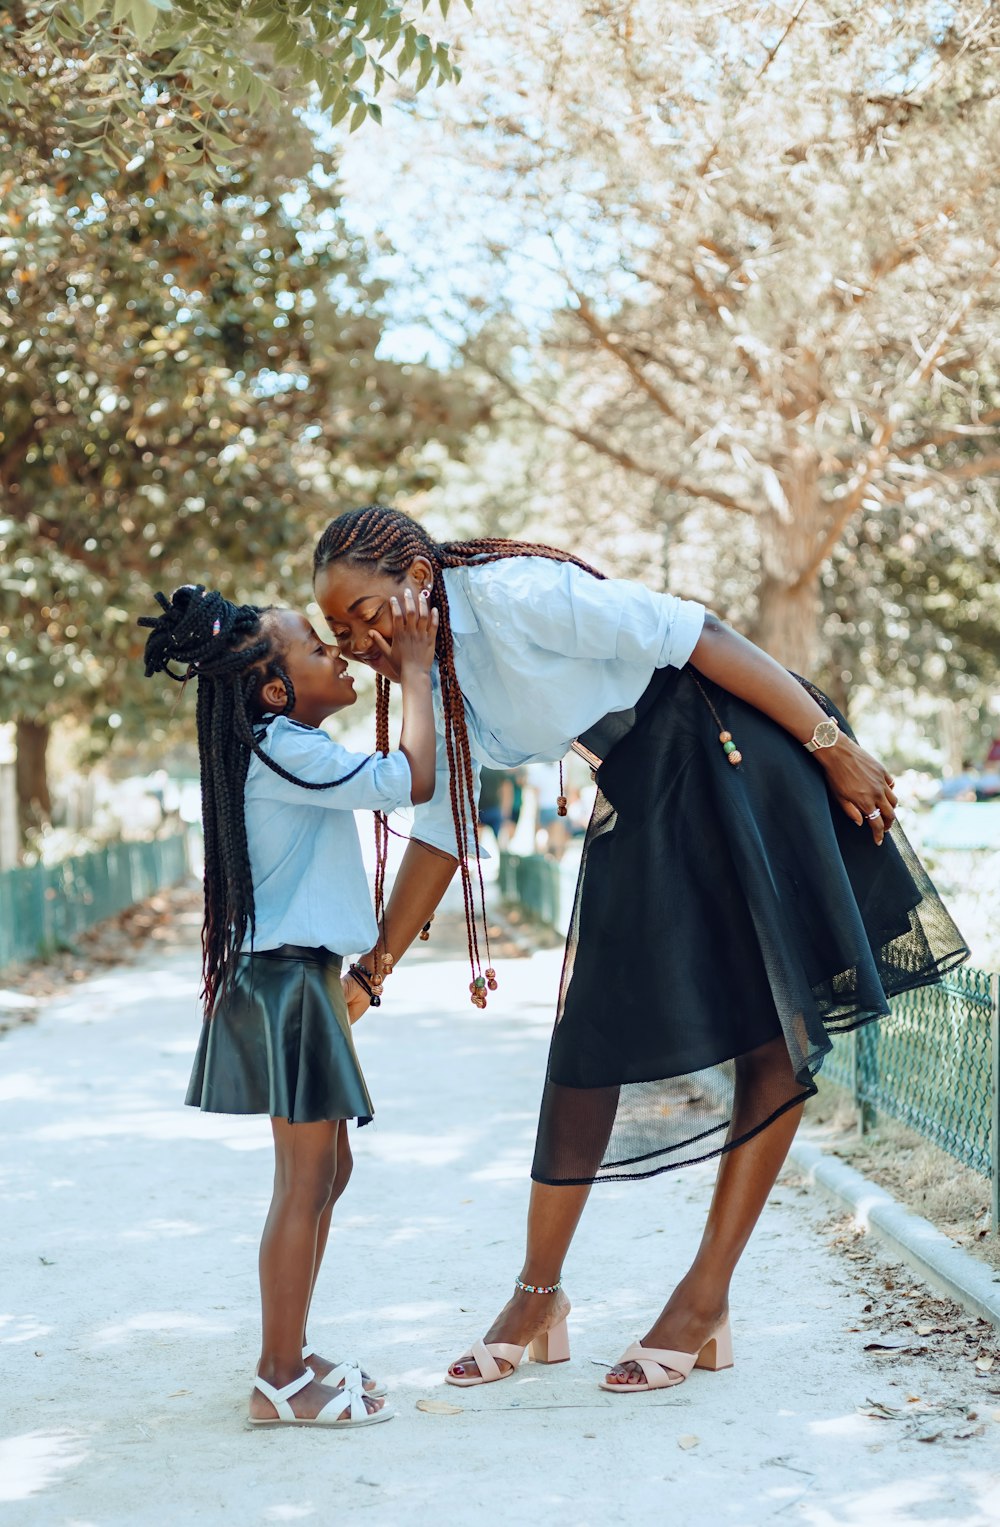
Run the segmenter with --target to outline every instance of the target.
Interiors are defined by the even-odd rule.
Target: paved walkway
[[[596,1190],[567,1269],[574,1362],[550,1369],[526,1364],[512,1381],[466,1392],[442,1385],[442,1370],[492,1318],[519,1266],[531,1144],[559,962],[556,952],[501,962],[502,988],[484,1015],[467,1005],[467,974],[433,941],[393,977],[389,1004],[362,1024],[358,1041],[379,1119],[355,1137],[356,1166],[319,1289],[313,1337],[327,1354],[357,1354],[390,1385],[398,1419],[361,1433],[251,1432],[242,1426],[257,1340],[256,1245],[269,1193],[270,1153],[266,1121],[204,1118],[180,1105],[198,1026],[194,940],[88,982],[0,1043],[0,1236],[0,1518],[24,1527],[165,1527],[193,1523],[369,1522],[387,1527],[488,1523],[599,1527],[621,1520],[692,1524],[871,1524],[1000,1523],[1000,1403],[973,1364],[943,1364],[932,1355],[865,1351],[863,1279],[824,1229],[830,1211],[791,1180],[779,1186],[739,1274],[734,1311],[736,1368],[649,1399],[600,1392],[591,1358],[613,1359],[656,1309],[694,1247],[710,1193],[711,1169]],[[418,1401],[446,1402],[457,1414],[418,1410]]]

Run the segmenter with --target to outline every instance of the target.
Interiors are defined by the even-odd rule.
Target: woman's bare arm
[[[709,679],[772,718],[801,743],[809,741],[818,722],[826,719],[826,714],[805,688],[770,656],[710,614],[690,660],[692,666]],[[817,750],[812,756],[823,767],[832,790],[845,813],[859,825],[876,809],[882,816],[867,821],[878,844],[893,822],[896,803],[892,778],[873,757],[842,733],[834,746]]]

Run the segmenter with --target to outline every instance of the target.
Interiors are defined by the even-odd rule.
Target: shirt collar
[[[476,633],[480,628],[467,591],[467,568],[446,568],[443,573],[449,608],[450,623],[453,634],[464,635]]]

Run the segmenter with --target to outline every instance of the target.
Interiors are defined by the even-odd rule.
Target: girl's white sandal
[[[330,1387],[337,1387],[346,1377],[347,1371],[351,1369],[360,1369],[360,1364],[353,1360],[346,1360],[334,1368],[319,1381]],[[372,1388],[364,1389],[364,1393],[371,1399],[383,1398],[387,1392],[385,1386],[376,1382]],[[302,1356],[304,1360],[319,1355],[312,1346],[303,1347]]]
[[[387,1407],[373,1413],[368,1413],[359,1370],[355,1366],[345,1377],[342,1390],[314,1417],[298,1417],[288,1401],[315,1380],[315,1374],[308,1367],[304,1374],[279,1389],[259,1376],[255,1377],[255,1388],[271,1402],[277,1414],[271,1419],[248,1418],[248,1425],[263,1427],[287,1425],[320,1426],[332,1428],[350,1429],[391,1419],[395,1413]],[[343,1412],[349,1408],[349,1417],[342,1420]]]

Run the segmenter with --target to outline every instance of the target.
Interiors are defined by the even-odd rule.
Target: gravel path
[[[51,1527],[139,1527],[197,1523],[369,1522],[380,1524],[601,1524],[620,1519],[689,1524],[1000,1524],[1000,1363],[993,1369],[982,1331],[860,1246],[790,1174],[779,1186],[739,1272],[734,1305],[735,1368],[650,1399],[602,1394],[591,1359],[613,1360],[658,1306],[695,1246],[710,1192],[711,1168],[596,1189],[567,1268],[573,1362],[552,1369],[525,1364],[512,1381],[466,1392],[444,1386],[442,1371],[490,1321],[518,1271],[532,1137],[559,965],[557,951],[501,961],[502,987],[484,1015],[467,1005],[467,976],[443,937],[399,969],[387,1005],[359,1028],[359,1047],[379,1117],[354,1137],[356,1164],[318,1293],[313,1339],[328,1356],[356,1355],[390,1384],[397,1419],[361,1433],[251,1432],[242,1425],[258,1339],[255,1249],[271,1185],[267,1121],[201,1117],[181,1104],[198,1025],[194,944],[155,951],[81,985],[0,1043],[0,1374],[0,1520]]]

